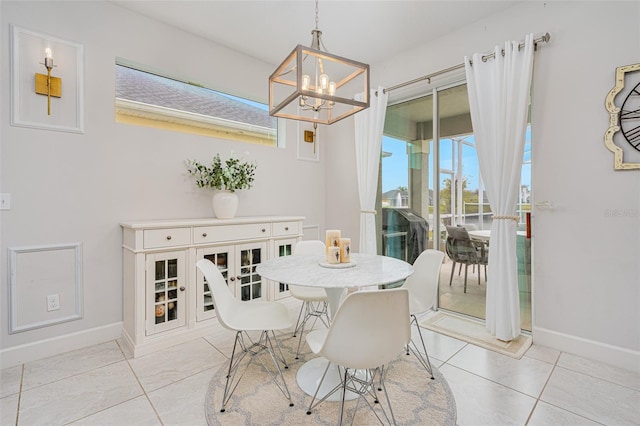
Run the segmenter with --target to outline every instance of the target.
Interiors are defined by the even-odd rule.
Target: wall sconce
[[[316,146],[315,145],[316,139],[317,123],[314,122],[313,125],[314,130],[304,130],[304,134],[303,141],[309,143],[313,143],[313,153],[315,154],[316,150]]]
[[[50,98],[53,97],[61,98],[61,78],[51,76],[51,71],[53,67],[55,67],[52,56],[52,52],[50,48],[46,48],[44,62],[43,64],[47,70],[47,75],[36,73],[35,76],[35,90],[36,94],[47,95],[47,107],[48,115],[51,115],[51,109]]]

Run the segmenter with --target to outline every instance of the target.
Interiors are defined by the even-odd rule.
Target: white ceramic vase
[[[238,197],[236,193],[231,191],[223,190],[219,190],[214,193],[212,201],[214,213],[217,218],[224,219],[229,219],[234,217],[237,211],[238,207]]]

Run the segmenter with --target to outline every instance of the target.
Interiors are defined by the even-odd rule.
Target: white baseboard
[[[6,368],[71,351],[120,338],[122,333],[123,325],[121,322],[111,324],[91,329],[38,341],[18,346],[5,349],[0,351],[0,368]]]
[[[157,334],[151,337],[147,336],[145,342],[134,346],[134,341],[123,328],[121,335],[124,353],[129,354],[134,358],[157,352],[166,348],[188,342],[197,338],[203,337],[212,333],[214,329],[214,324],[217,324],[217,319],[202,321],[195,327],[187,329],[176,329]]]
[[[582,338],[539,327],[534,327],[532,333],[534,344],[544,346],[586,358],[599,361],[611,365],[635,372],[640,374],[640,351],[633,350],[587,339]]]

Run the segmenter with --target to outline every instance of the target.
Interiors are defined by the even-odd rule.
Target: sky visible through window
[[[406,151],[406,142],[404,141],[385,136],[383,136],[382,143],[382,151],[392,154],[388,157],[384,157],[382,161],[382,193],[398,188],[402,186],[408,187],[408,163]]]
[[[408,171],[407,142],[383,135],[382,144],[382,151],[392,155],[382,159],[382,193],[386,192],[390,190],[396,189],[401,186],[408,187]],[[528,126],[525,138],[525,145],[524,162],[522,170],[522,184],[531,188],[531,130]],[[467,158],[463,157],[463,175],[469,178],[468,187],[473,188],[477,188],[479,175],[477,158]],[[443,143],[441,146],[440,158],[442,159],[440,166],[443,169],[452,169],[451,159],[452,158],[451,149],[452,143]],[[474,144],[474,135],[468,135],[464,139]],[[469,150],[464,150],[462,155],[468,155]]]

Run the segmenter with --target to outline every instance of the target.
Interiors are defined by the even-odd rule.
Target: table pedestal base
[[[311,360],[302,365],[299,369],[296,376],[297,382],[300,388],[307,394],[311,396],[315,394],[323,374],[329,361],[323,357],[319,357]],[[329,368],[321,387],[317,394],[317,398],[320,399],[335,387],[341,383],[341,374],[334,363]],[[339,390],[326,399],[329,401],[342,401],[342,390]],[[358,398],[358,394],[351,391],[346,391],[345,400],[353,400]],[[358,370],[358,377],[361,373],[364,379],[365,371]],[[344,370],[342,370],[342,375],[344,374]]]

